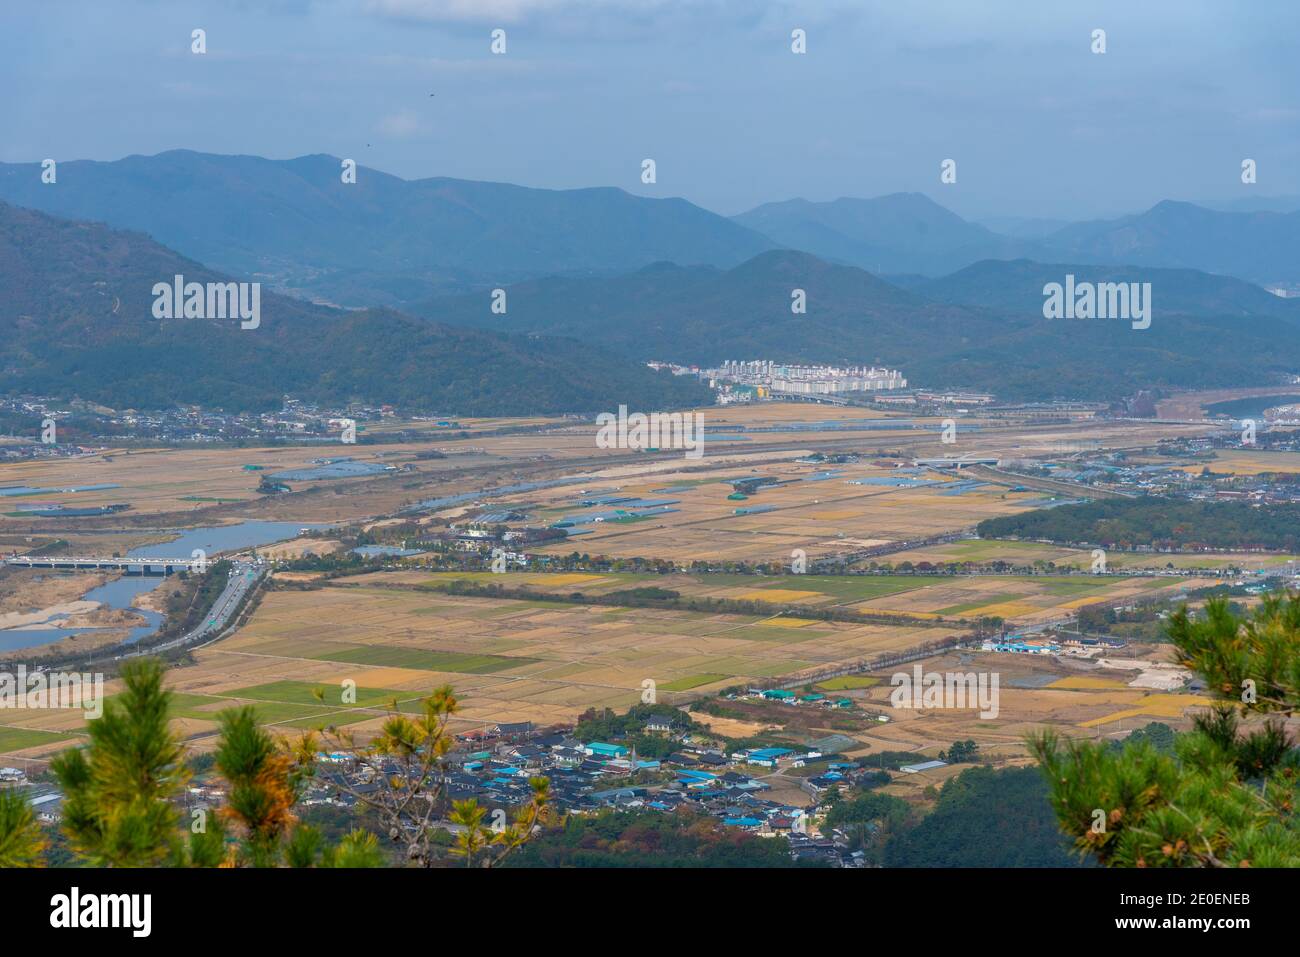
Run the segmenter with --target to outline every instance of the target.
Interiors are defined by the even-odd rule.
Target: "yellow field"
[[[1051,683],[1046,687],[1055,688],[1081,689],[1110,690],[1124,688],[1125,683],[1117,679],[1088,677],[1082,676],[1070,676]]]
[[[1209,579],[1126,576],[934,576],[869,575],[847,576],[794,575],[772,576],[680,573],[664,575],[613,573],[578,582],[571,576],[540,573],[433,573],[414,570],[371,574],[350,580],[363,584],[429,585],[464,580],[563,595],[575,590],[594,596],[651,584],[690,597],[764,602],[768,604],[843,608],[864,613],[884,613],[926,620],[1001,617],[1014,624],[1031,624],[1069,616],[1077,607],[1105,601],[1119,603],[1127,599],[1160,595],[1177,596],[1182,590],[1209,583]]]
[[[1269,472],[1283,472],[1300,473],[1300,453],[1292,452],[1278,452],[1259,450],[1219,450],[1216,454],[1216,458],[1209,462],[1185,467],[1184,471],[1199,473],[1203,467],[1208,467],[1212,472],[1224,474],[1253,475]]]
[[[1133,717],[1168,718],[1179,718],[1187,707],[1207,707],[1214,703],[1211,699],[1199,696],[1180,694],[1149,694],[1138,707],[1118,711],[1102,717],[1080,722],[1079,726],[1086,728],[1107,724]]]

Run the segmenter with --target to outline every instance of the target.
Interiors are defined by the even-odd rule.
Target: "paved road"
[[[152,654],[199,642],[219,635],[227,626],[242,601],[265,573],[266,569],[248,562],[234,561],[227,584],[200,625],[184,635],[165,643],[145,649],[135,654]]]

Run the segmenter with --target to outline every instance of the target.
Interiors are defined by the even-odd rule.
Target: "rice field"
[[[471,579],[561,596],[576,592],[597,597],[649,584],[689,598],[725,599],[821,609],[840,608],[857,612],[907,616],[925,621],[954,620],[1000,617],[1014,624],[1029,624],[1066,617],[1084,605],[1105,601],[1120,602],[1164,593],[1172,596],[1209,581],[1178,576],[1062,575],[849,575],[841,576],[789,575],[775,576],[681,573],[661,575],[615,573],[587,576],[588,581],[574,581],[573,576],[538,573],[510,573],[506,575],[420,572],[416,570],[378,573],[353,580],[370,585],[444,586],[458,579]],[[788,618],[769,621],[751,627],[754,638],[793,642],[808,640],[788,633],[789,628],[807,628],[807,619]],[[564,579],[563,585],[549,579]]]

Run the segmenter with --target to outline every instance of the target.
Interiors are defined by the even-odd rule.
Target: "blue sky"
[[[0,77],[7,91],[0,113],[0,161],[103,159],[181,148],[282,158],[325,151],[409,178],[443,175],[558,188],[613,184],[644,195],[681,196],[728,215],[767,201],[921,191],[965,216],[1088,218],[1138,211],[1164,198],[1203,200],[1300,194],[1300,4],[1287,0],[1156,0],[1074,3],[1063,0],[930,0],[787,2],[749,0],[7,0],[0,12]],[[1259,183],[1242,186],[1239,165],[1247,156],[1258,161]],[[640,184],[640,162],[649,156],[658,162],[658,184]],[[790,53],[790,30],[807,30],[808,54]],[[957,160],[957,184],[939,184],[940,162]],[[207,55],[189,52],[193,28],[207,30]],[[506,29],[507,54],[490,54],[490,31]],[[1107,53],[1091,53],[1091,32],[1106,30]]]

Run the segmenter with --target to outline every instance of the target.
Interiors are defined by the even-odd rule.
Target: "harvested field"
[[[182,713],[201,742],[215,730],[215,711],[235,703],[256,703],[267,722],[292,728],[347,718],[362,731],[377,724],[387,699],[410,700],[442,684],[451,684],[464,704],[458,728],[502,721],[571,722],[588,707],[626,708],[640,700],[643,680],[654,680],[662,700],[780,676],[911,647],[958,632],[954,630],[817,622],[806,628],[770,628],[774,635],[750,633],[760,619],[744,616],[457,597],[368,586],[270,592],[240,634],[196,653],[197,665],[170,671],[169,686],[184,694]],[[340,697],[344,688],[356,686],[356,705],[345,705]],[[327,694],[322,703],[311,692],[320,686]]]

